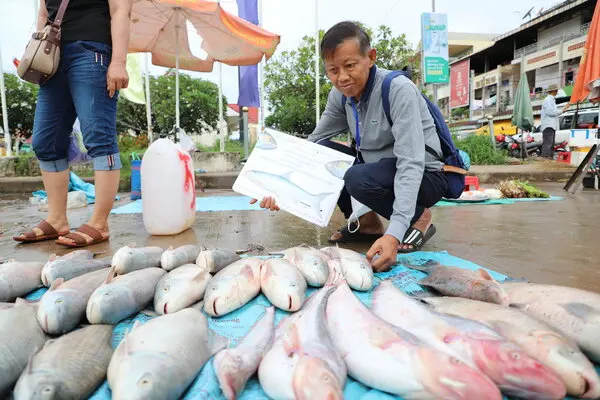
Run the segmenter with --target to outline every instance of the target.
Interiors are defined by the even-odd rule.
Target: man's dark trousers
[[[346,219],[349,219],[352,213],[351,196],[381,216],[389,220],[393,212],[394,192],[394,180],[396,172],[396,158],[384,158],[375,163],[364,164],[361,157],[361,162],[355,161],[354,165],[347,171],[344,177],[345,185],[338,200],[338,204]],[[411,222],[412,226],[420,217],[426,208],[430,208],[442,198],[447,189],[448,184],[445,175],[442,171],[438,172],[429,172],[425,171],[419,190],[415,214]],[[356,158],[356,149],[328,140],[322,140],[319,144],[352,156]]]
[[[543,131],[543,138],[542,151],[541,153],[542,157],[553,158],[553,153],[554,153],[553,149],[555,140],[555,130],[552,128],[545,128]]]

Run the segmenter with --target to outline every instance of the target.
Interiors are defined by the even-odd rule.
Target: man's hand
[[[394,236],[388,235],[384,235],[375,242],[369,250],[366,255],[367,260],[371,263],[374,272],[384,272],[390,269],[390,267],[396,263],[396,258],[400,242]],[[375,261],[372,261],[375,255],[380,255]]]
[[[129,87],[128,86],[129,79],[125,63],[111,62],[108,69],[107,74],[107,89],[111,98],[113,97],[116,91]]]
[[[271,197],[264,197],[260,204],[260,207],[263,208],[268,209],[272,211],[278,211],[280,210],[279,206],[277,206],[275,199]],[[257,202],[257,199],[252,199],[251,201],[250,199],[250,204],[253,204]]]

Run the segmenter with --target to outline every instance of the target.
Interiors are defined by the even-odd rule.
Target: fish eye
[[[63,300],[61,299],[57,299],[55,302],[55,304],[59,304],[63,302]]]
[[[519,360],[521,357],[519,353],[517,352],[513,352],[512,354],[511,352],[511,357],[515,360]]]
[[[455,364],[460,364],[461,362],[460,360],[454,357],[450,357],[449,359],[450,363]]]
[[[169,290],[169,288],[168,287],[164,287],[163,290],[164,292],[168,292]]]

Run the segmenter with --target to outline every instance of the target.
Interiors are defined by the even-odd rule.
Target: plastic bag
[[[92,161],[91,157],[89,156],[85,147],[83,143],[83,138],[81,132],[79,121],[80,120],[76,119],[73,128],[71,135],[70,142],[68,150],[68,161],[70,165],[80,164],[84,164]]]
[[[190,137],[186,134],[184,130],[180,128],[178,134],[179,142],[178,144],[185,150],[190,153],[197,151],[196,147]]]
[[[351,197],[351,201],[352,207],[353,212],[348,220],[348,230],[350,233],[354,233],[358,231],[360,226],[359,219],[362,215],[366,214],[372,210],[355,199],[356,198]],[[351,225],[352,221],[357,223],[356,229],[354,230],[351,229]]]

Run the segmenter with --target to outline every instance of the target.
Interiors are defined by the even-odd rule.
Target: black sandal
[[[398,249],[398,253],[411,253],[415,251],[419,251],[436,233],[436,229],[435,225],[431,224],[424,236],[421,231],[415,228],[411,227],[406,233],[402,242],[403,245],[409,245],[413,247],[411,248],[402,249],[400,248]]]
[[[339,239],[335,240],[329,239],[328,242],[331,243],[372,243],[383,236],[380,234],[368,234],[357,231],[353,233],[349,230],[347,225],[337,231],[342,235]],[[351,223],[351,229],[356,231],[357,227],[356,223]]]

